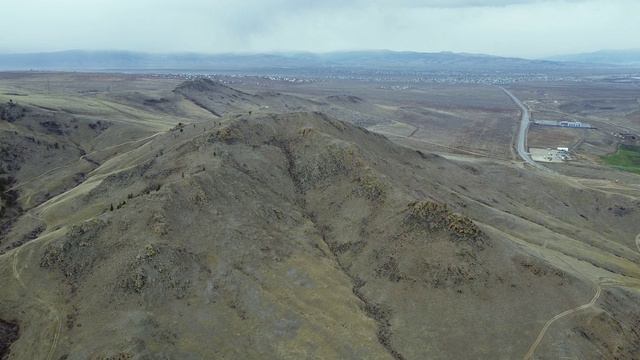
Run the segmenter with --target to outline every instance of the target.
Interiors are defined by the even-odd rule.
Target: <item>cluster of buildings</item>
[[[570,151],[569,147],[557,147],[556,149],[546,148],[531,148],[529,149],[531,156],[534,161],[543,162],[560,163],[565,162],[571,160]]]
[[[593,127],[589,124],[580,122],[581,121],[560,121],[559,124],[560,127],[580,128],[591,128]]]
[[[564,120],[560,121],[548,120],[535,120],[532,122],[536,125],[545,126],[550,126],[570,128],[596,129],[590,124],[579,121],[570,121]]]

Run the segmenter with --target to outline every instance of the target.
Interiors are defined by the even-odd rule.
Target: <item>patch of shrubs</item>
[[[164,299],[170,294],[177,299],[183,299],[188,295],[192,282],[192,278],[206,271],[199,258],[194,254],[183,248],[178,248],[165,245],[147,244],[142,248],[120,276],[118,283],[118,288],[128,294],[146,294],[150,300],[157,301]]]
[[[98,220],[93,220],[78,225],[74,225],[66,235],[60,240],[47,247],[40,261],[40,266],[44,268],[54,268],[60,270],[67,280],[73,284],[83,275],[92,268],[95,262],[100,256],[100,249],[95,243],[100,233],[107,225],[105,222]]]
[[[20,329],[19,325],[15,322],[11,321],[7,321],[0,319],[0,359],[6,359],[9,357],[11,344],[16,341],[19,337]]]
[[[385,186],[377,177],[367,174],[367,175],[355,177],[355,181],[358,186],[354,189],[354,193],[358,196],[364,197],[371,201],[375,201],[380,200],[384,197],[385,193]]]
[[[111,123],[99,120],[94,123],[89,123],[88,126],[93,130],[97,132],[101,132],[109,128]]]
[[[213,143],[218,142],[222,142],[228,144],[234,144],[242,139],[242,134],[238,128],[233,126],[227,126],[219,129],[214,133],[211,134],[208,139],[208,142]]]
[[[18,198],[18,191],[9,189],[15,182],[14,178],[10,176],[4,176],[0,175],[0,219],[6,215],[7,209],[16,207]]]
[[[27,109],[18,105],[11,100],[6,104],[0,105],[0,119],[11,123],[16,121],[21,118],[22,118],[26,115]]]
[[[452,212],[446,205],[430,201],[416,201],[408,204],[408,213],[404,221],[411,225],[425,228],[432,231],[437,230],[445,230],[452,234],[455,239],[469,242],[480,247],[486,243],[486,237],[482,231],[468,218]]]

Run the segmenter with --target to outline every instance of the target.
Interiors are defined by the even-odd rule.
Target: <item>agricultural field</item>
[[[607,164],[621,170],[632,172],[640,174],[640,146],[625,145],[623,143],[614,154],[608,155],[603,157],[603,161]]]

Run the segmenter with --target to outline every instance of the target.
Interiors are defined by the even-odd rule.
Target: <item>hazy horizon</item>
[[[118,0],[89,2],[76,0],[62,0],[53,4],[45,0],[27,0],[3,5],[3,13],[8,14],[0,25],[0,53],[25,53],[63,51],[74,49],[93,51],[134,51],[156,53],[220,53],[326,52],[388,49],[394,51],[439,52],[443,51],[529,58],[542,58],[551,56],[614,49],[640,49],[640,25],[636,14],[640,13],[640,2],[628,0],[450,0],[372,0],[331,0],[311,4],[290,0],[245,1],[241,3],[228,0],[211,2],[206,0],[160,1],[143,0],[133,1]]]
[[[543,57],[531,57],[505,56],[487,53],[469,52],[457,52],[448,50],[428,51],[404,50],[400,49],[396,50],[386,49],[349,49],[325,51],[293,50],[242,51],[214,52],[186,51],[142,51],[127,49],[87,49],[77,48],[75,49],[66,49],[46,51],[0,52],[0,55],[20,55],[43,54],[70,53],[76,52],[83,53],[125,53],[162,56],[163,55],[199,55],[222,56],[226,55],[239,56],[264,55],[302,55],[306,54],[313,55],[324,55],[346,53],[371,52],[410,53],[419,53],[428,54],[447,53],[463,55],[468,55],[506,57],[520,58],[527,60],[543,60],[566,55],[572,55],[587,54],[605,52],[640,52],[640,48],[614,49],[601,49],[580,53],[566,53]]]

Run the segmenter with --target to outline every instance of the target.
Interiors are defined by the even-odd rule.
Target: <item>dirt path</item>
[[[36,295],[32,297],[45,311],[50,313],[55,323],[55,328],[52,335],[50,345],[45,359],[48,360],[52,359],[58,344],[61,331],[62,331],[62,323],[59,311],[51,304]],[[20,286],[22,288],[27,291],[29,290],[24,283],[21,277],[18,264],[18,257],[21,250],[25,247],[20,247],[13,253],[12,268],[13,276]]]
[[[521,110],[521,124],[517,134],[516,145],[516,149],[519,156],[527,163],[539,169],[548,171],[548,173],[561,176],[579,186],[589,188],[596,191],[608,192],[605,190],[590,187],[579,182],[579,179],[568,176],[562,175],[533,161],[531,158],[526,145],[527,139],[527,133],[530,121],[530,113],[528,108],[514,95],[506,89],[501,87],[501,88]],[[604,281],[606,282],[599,282],[596,288],[596,291],[592,299],[587,303],[562,312],[554,316],[546,322],[535,340],[524,357],[524,360],[529,360],[533,359],[535,351],[544,338],[546,332],[553,323],[558,320],[593,306],[599,298],[602,290],[602,286],[619,285],[615,282]],[[638,234],[635,240],[639,253],[640,251],[640,234]],[[547,239],[544,240],[543,248],[547,248]],[[573,146],[578,146],[580,142]]]
[[[23,180],[22,182],[13,186],[9,190],[16,190],[28,184],[33,182],[61,169],[77,164],[79,160],[83,160],[88,161],[87,157],[95,153],[105,151],[122,146],[143,141],[150,140],[165,132],[157,132],[150,136],[125,142],[107,147],[102,149],[91,152],[81,156],[77,159],[69,162],[65,164],[51,169],[41,174],[31,178]]]
[[[408,140],[435,146],[443,148],[457,152],[465,153],[481,157],[494,159],[494,157],[488,155],[459,148],[449,146],[428,141],[423,139],[412,137],[411,138],[388,132],[380,131],[375,131],[378,133],[386,136],[390,138],[394,137]]]
[[[601,292],[601,287],[598,285],[594,296],[589,303],[567,310],[555,316],[546,322],[535,341],[531,346],[529,350],[524,357],[524,360],[529,360],[533,359],[534,352],[543,339],[545,334],[548,329],[555,321],[570,315],[577,312],[588,308],[594,305],[600,296]]]
[[[32,214],[31,212],[28,212],[23,215],[26,216],[27,216],[33,219],[41,222],[46,224],[45,220],[39,216],[37,215]]]

